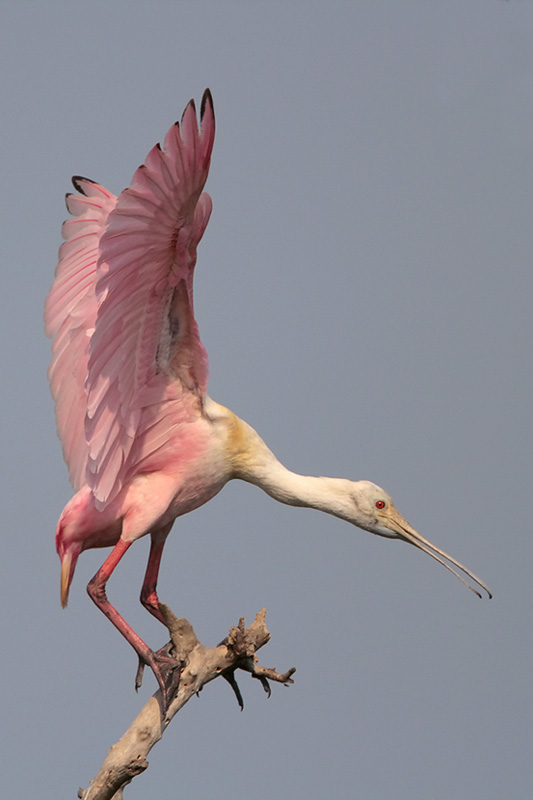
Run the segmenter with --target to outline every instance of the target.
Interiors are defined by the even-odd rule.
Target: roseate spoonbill
[[[165,650],[152,652],[106,598],[106,582],[132,542],[149,533],[151,546],[140,599],[149,612],[163,623],[155,588],[164,544],[175,518],[200,506],[217,494],[229,480],[237,478],[255,484],[281,503],[320,509],[377,535],[407,541],[436,559],[481,597],[459,571],[491,596],[488,587],[464,566],[416,532],[398,512],[388,494],[372,482],[297,475],[283,466],[252,427],[206,395],[208,364],[193,312],[193,273],[197,249],[211,213],[211,197],[202,191],[208,175],[215,128],[212,98],[207,89],[201,102],[201,120],[199,128],[193,100],[187,105],[181,121],[170,128],[162,148],[157,144],[133,176],[132,184],[117,197],[93,181],[76,176],[72,181],[78,193],[67,195],[66,204],[72,218],[64,222],[58,268],[45,307],[46,333],[53,338],[53,356],[48,373],[56,408],[57,424],[72,484],[77,491],[60,516],[55,541],[61,561],[61,603],[65,607],[78,555],[85,549],[113,546],[111,553],[89,583],[88,594],[134,648],[141,662],[151,667],[160,686],[166,707],[176,689],[179,675],[178,663]]]

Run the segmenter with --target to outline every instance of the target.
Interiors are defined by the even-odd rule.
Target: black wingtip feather
[[[202,120],[204,115],[207,104],[209,104],[214,114],[214,108],[212,95],[210,89],[207,87],[203,94],[201,103],[200,116],[200,120]]]
[[[72,183],[75,189],[81,194],[87,197],[86,193],[80,183],[82,181],[94,184],[97,182],[82,176],[76,175],[71,177]]]
[[[194,99],[191,99],[185,108],[181,118],[181,123],[183,123],[183,121],[185,114],[189,108],[191,106],[193,111],[196,115],[196,108],[195,104]]]

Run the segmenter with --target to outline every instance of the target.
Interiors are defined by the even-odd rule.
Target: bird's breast
[[[168,508],[169,521],[196,509],[210,500],[222,489],[229,479],[229,473],[224,464],[218,463],[216,459],[203,459],[198,463],[189,464],[186,473],[181,476],[174,496]]]

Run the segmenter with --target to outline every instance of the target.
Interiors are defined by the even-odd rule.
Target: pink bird
[[[199,128],[193,100],[186,108],[181,121],[170,128],[162,148],[157,144],[133,176],[132,185],[116,197],[99,184],[81,177],[72,178],[78,194],[67,194],[66,203],[72,218],[64,222],[58,268],[45,307],[46,333],[53,338],[53,355],[48,374],[55,403],[58,430],[75,494],[60,515],[55,540],[61,563],[61,603],[66,606],[77,559],[84,549],[112,546],[113,550],[87,586],[90,597],[134,648],[142,664],[150,665],[160,686],[165,709],[179,686],[179,664],[164,648],[154,653],[106,598],[106,583],[117,565],[133,542],[149,533],[151,545],[140,601],[155,618],[164,623],[155,589],[164,544],[176,518],[195,509],[214,497],[229,480],[238,478],[256,485],[280,502],[323,510],[377,535],[407,541],[435,558],[481,597],[451,564],[491,596],[488,587],[465,567],[417,533],[396,510],[389,495],[372,482],[297,475],[283,466],[251,426],[207,396],[208,362],[193,313],[193,277],[197,247],[211,214],[212,200],[203,190],[208,174],[215,130],[212,98],[208,89],[202,98]]]

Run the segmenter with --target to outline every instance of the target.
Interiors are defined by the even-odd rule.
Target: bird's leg
[[[164,625],[166,624],[159,608],[159,602],[156,589],[162,553],[166,539],[172,526],[172,523],[159,531],[151,533],[151,546],[143,584],[141,591],[140,600],[144,607],[159,621]]]
[[[166,626],[166,622],[160,610],[156,587],[163,548],[172,525],[171,523],[160,530],[151,534],[151,546],[140,598],[142,604],[156,619]],[[136,691],[141,685],[146,661],[139,655],[139,663],[135,680]],[[171,657],[172,643],[168,644],[156,651],[155,656],[165,658]],[[172,676],[175,687],[174,692],[178,690],[180,672],[176,669]]]
[[[166,652],[153,652],[124,619],[107,599],[106,590],[106,583],[122,557],[133,542],[119,539],[112,552],[88,584],[87,591],[92,600],[105,615],[122,634],[135,650],[142,662],[150,666],[162,691],[163,703],[163,713],[165,713],[177,689],[180,663]],[[177,680],[175,675],[178,671]]]

